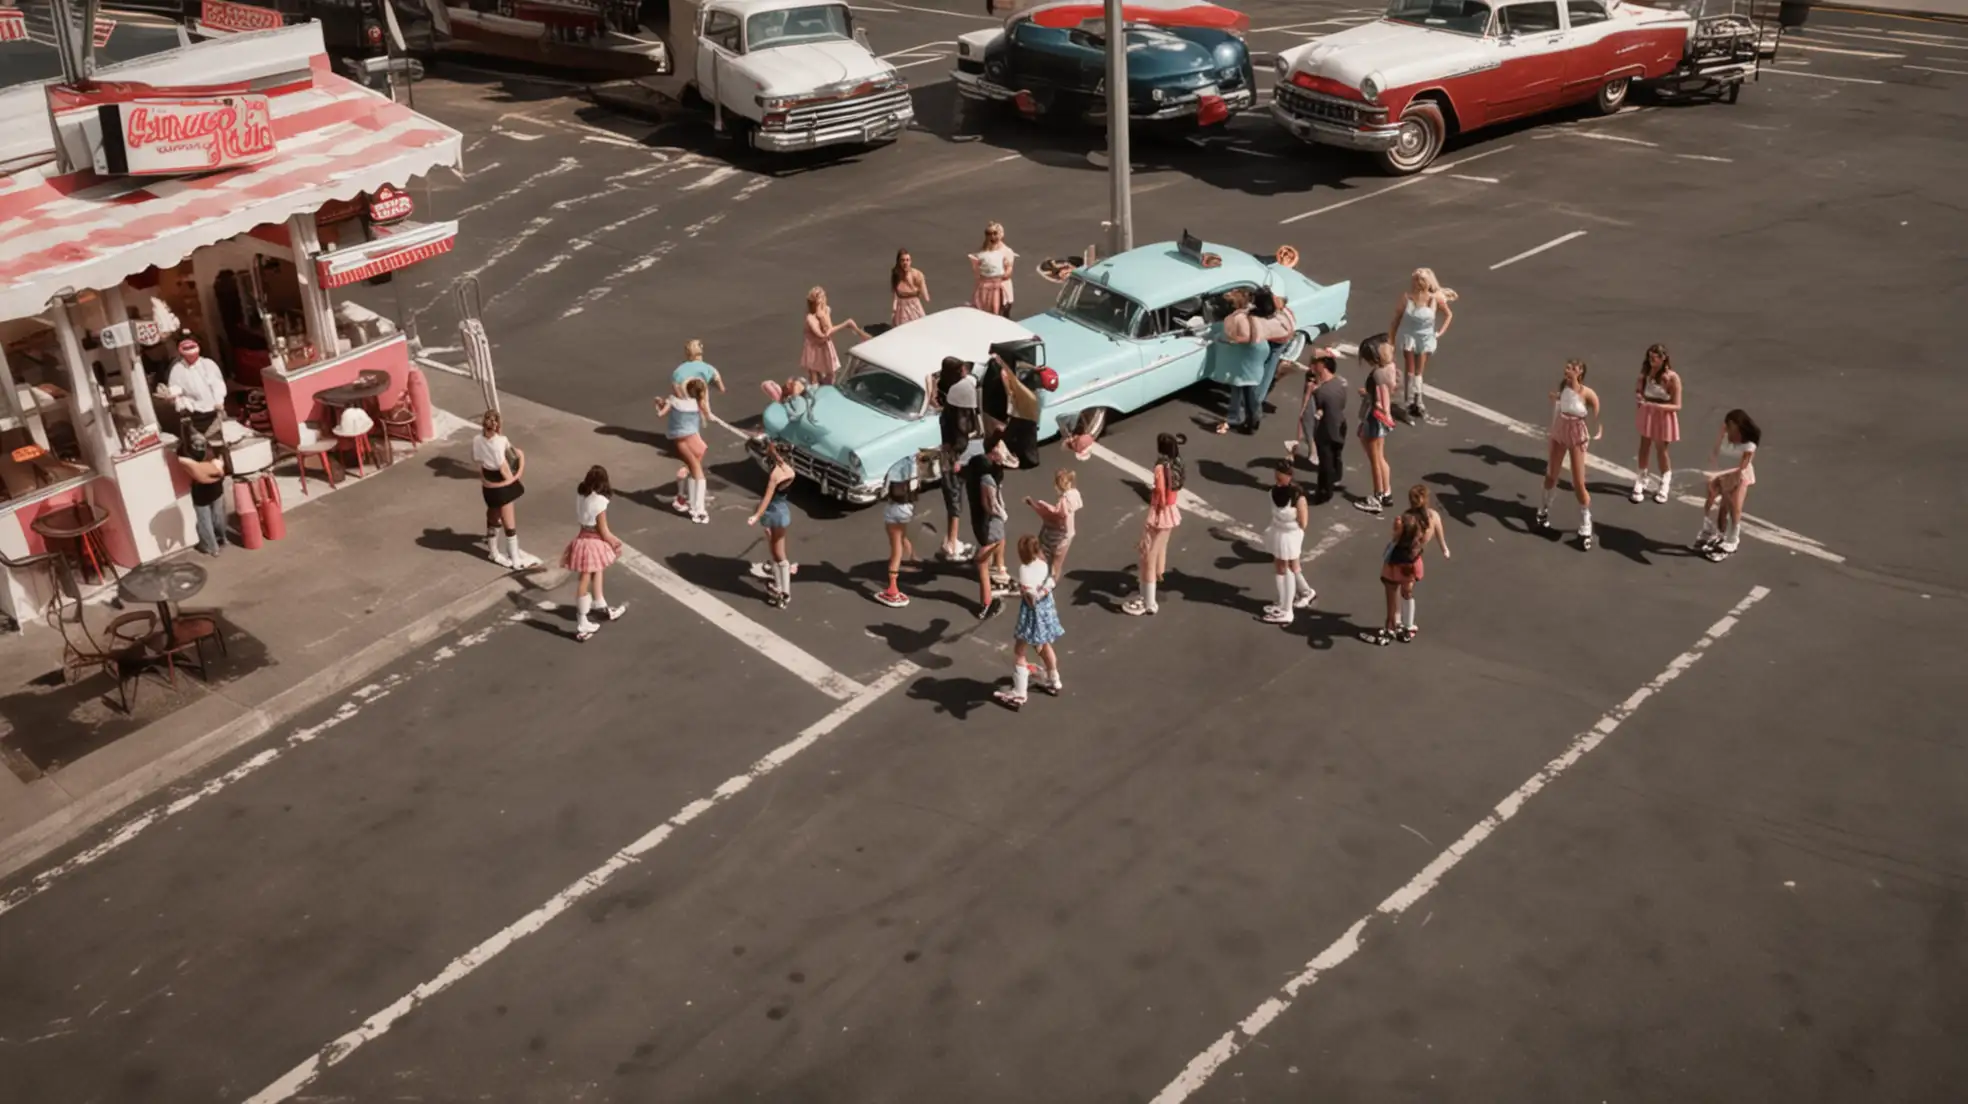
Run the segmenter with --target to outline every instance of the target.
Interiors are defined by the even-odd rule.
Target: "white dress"
[[[1301,558],[1304,534],[1298,523],[1296,497],[1288,505],[1281,507],[1274,504],[1270,524],[1264,535],[1265,548],[1273,558],[1278,560],[1295,561]]]

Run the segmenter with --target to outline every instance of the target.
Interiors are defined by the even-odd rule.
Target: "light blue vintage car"
[[[875,501],[891,479],[933,480],[943,474],[932,461],[916,462],[919,453],[939,445],[937,418],[924,389],[946,355],[982,363],[993,344],[1037,340],[1039,346],[1022,355],[1057,372],[1058,387],[1040,392],[1042,437],[1048,439],[1077,424],[1097,437],[1114,415],[1130,413],[1206,379],[1224,382],[1240,358],[1221,338],[1227,292],[1266,286],[1288,303],[1299,328],[1285,352],[1295,359],[1309,340],[1345,325],[1350,282],[1321,285],[1269,259],[1188,238],[1132,249],[1070,274],[1051,310],[1017,323],[965,307],[941,311],[858,344],[850,350],[837,382],[795,401],[771,404],[764,414],[764,433],[783,445],[797,471],[816,482],[823,494],[857,504]],[[762,447],[754,444],[753,457],[762,461]]]

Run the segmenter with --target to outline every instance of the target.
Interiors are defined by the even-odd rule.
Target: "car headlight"
[[[959,40],[959,57],[968,57],[972,56],[972,45],[967,41]]]
[[[863,477],[865,470],[862,461],[857,452],[848,449],[845,456],[849,469],[858,482]]]
[[[1275,59],[1274,66],[1276,75],[1279,79],[1283,79],[1289,76],[1292,66],[1291,60],[1283,56],[1280,56]]]
[[[1383,75],[1377,71],[1365,77],[1361,83],[1361,92],[1369,102],[1378,102],[1380,94],[1385,88]]]
[[[762,95],[754,97],[759,107],[768,112],[785,110],[795,101],[795,97],[789,96],[775,96]]]

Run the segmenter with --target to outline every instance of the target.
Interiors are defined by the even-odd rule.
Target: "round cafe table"
[[[390,388],[392,379],[387,371],[373,369],[361,371],[354,382],[322,390],[314,398],[323,406],[328,429],[332,435],[341,409],[360,406],[368,410],[372,417],[372,434],[383,428],[383,416],[377,399]],[[387,467],[391,462],[389,442],[385,431],[378,463]]]
[[[202,565],[186,561],[158,561],[139,566],[123,574],[118,592],[125,601],[157,605],[160,614],[164,639],[174,640],[173,604],[195,597],[207,582],[207,571]]]

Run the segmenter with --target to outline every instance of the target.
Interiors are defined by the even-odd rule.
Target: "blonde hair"
[[[481,426],[484,434],[488,436],[498,434],[502,427],[502,420],[500,414],[494,410],[486,410],[481,419]]]
[[[1074,471],[1065,467],[1056,471],[1053,482],[1055,489],[1063,493],[1076,485],[1076,475]]]
[[[704,346],[701,340],[693,338],[685,342],[684,350],[687,358],[694,360],[701,360],[704,354]]]
[[[1002,240],[1004,233],[1003,225],[994,221],[987,224],[984,231],[984,238],[981,248],[990,248],[991,240],[994,235]]]
[[[808,314],[816,313],[819,303],[826,298],[825,288],[816,285],[808,291],[806,299],[807,310]]]
[[[1446,301],[1453,302],[1458,299],[1458,294],[1453,290],[1442,286],[1431,268],[1421,267],[1416,269],[1412,275],[1409,293],[1411,298],[1418,284],[1427,293],[1441,295]]]

